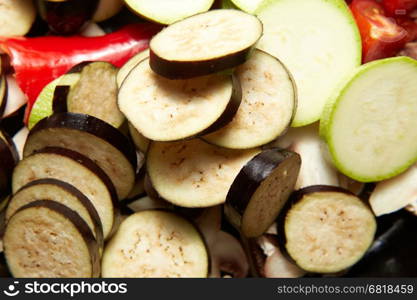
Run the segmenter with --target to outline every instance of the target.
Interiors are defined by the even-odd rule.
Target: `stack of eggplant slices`
[[[85,62],[75,66],[54,83],[51,99],[53,113],[31,125],[26,140],[23,132],[12,139],[5,133],[0,134],[0,187],[4,220],[2,247],[9,272],[16,277],[292,277],[343,274],[363,257],[374,242],[376,217],[405,207],[415,200],[417,138],[416,130],[417,61],[403,57],[385,59],[360,66],[360,39],[344,1],[274,0],[257,15],[234,9],[215,9],[188,16],[165,27],[150,40],[149,48],[133,57],[120,70],[107,62]],[[294,18],[294,14],[304,10],[307,19],[311,16],[311,5],[333,24],[315,19],[320,30],[314,33],[305,30],[304,18]],[[294,26],[272,26],[281,10],[291,15],[291,22],[282,15],[277,19]],[[326,31],[319,42],[309,48],[307,35],[319,34]],[[307,52],[316,57],[297,61],[293,58]],[[2,79],[0,93],[7,94],[5,78]],[[341,43],[330,47],[327,35]]]

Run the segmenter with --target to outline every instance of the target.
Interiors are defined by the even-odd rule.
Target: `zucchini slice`
[[[101,120],[94,117],[82,114],[68,113],[58,113],[42,120],[31,130],[24,149],[24,155],[25,157],[40,149],[47,147],[61,147],[76,151],[86,156],[95,162],[109,177],[116,188],[119,199],[123,199],[128,195],[134,184],[137,164],[136,152],[130,141],[117,129]]]
[[[377,183],[375,188],[370,195],[369,202],[372,209],[376,216],[379,216],[391,213],[403,208],[411,204],[417,200],[417,191],[416,187],[417,179],[417,164],[414,164],[405,172],[393,178]]]
[[[117,195],[115,189],[107,175],[92,161],[83,155],[67,149],[55,147],[51,147],[42,149],[20,161],[13,172],[12,187],[14,193],[30,182],[40,179],[52,178],[66,182],[72,185],[87,197],[92,202],[100,217],[103,229],[104,239],[109,236],[117,221],[118,209],[118,204]]]
[[[278,219],[278,236],[280,240],[280,249],[285,249],[287,253],[299,267],[309,272],[320,273],[335,273],[340,272],[350,267],[360,260],[372,243],[376,229],[376,220],[369,207],[353,194],[342,188],[330,186],[311,186],[294,193]]]
[[[391,178],[403,172],[417,161],[417,100],[417,61],[407,57],[395,57],[376,61],[363,65],[345,86],[335,101],[329,103],[322,117],[321,125],[334,163],[339,170],[349,177],[362,182],[372,182]]]
[[[207,207],[224,203],[226,199],[227,193],[233,181],[244,165],[254,156],[260,152],[260,149],[238,150],[234,150],[216,147],[197,139],[193,140],[168,143],[155,142],[151,143],[148,150],[146,166],[148,174],[153,186],[160,197],[176,205],[186,207]]]
[[[206,13],[198,14],[168,26],[152,38],[150,44],[150,65],[153,71],[164,77],[172,79],[183,79],[212,74],[235,67],[245,62],[250,52],[262,35],[263,30],[261,21],[254,16],[232,9],[217,9]]]
[[[236,68],[235,73],[242,87],[242,101],[236,114],[231,122],[221,129],[203,137],[207,142],[223,147],[235,149],[241,149],[257,147],[271,142],[284,133],[289,126],[296,110],[296,88],[292,78],[282,63],[274,57],[260,50],[255,50],[250,59],[242,65]]]
[[[81,218],[85,221],[93,233],[100,247],[103,247],[103,230],[99,215],[93,203],[83,194],[76,188],[70,184],[53,178],[49,178],[45,179],[41,179],[30,182],[17,191],[11,198],[7,207],[5,218],[7,223],[14,213],[27,204],[40,200],[51,200],[62,204],[79,214]]]
[[[149,210],[136,213],[130,216],[121,224],[119,229],[105,249],[102,262],[102,277],[134,277],[138,278],[149,277],[207,277],[210,269],[209,255],[203,237],[193,224],[176,214],[167,211],[155,210]]]
[[[98,277],[100,273],[99,249],[98,244],[86,222],[75,212],[64,205],[54,201],[44,201],[40,200],[28,204],[22,207],[12,216],[7,225],[3,241],[7,263],[11,272],[14,277],[37,278],[78,278]]]
[[[217,130],[231,121],[239,107],[242,98],[240,85],[234,76],[218,74],[186,80],[169,80],[154,73],[149,66],[149,59],[144,59],[130,72],[119,91],[118,101],[120,110],[124,113],[131,124],[144,136],[155,141],[173,141],[202,135]]]
[[[291,126],[299,127],[313,123],[319,120],[326,102],[332,99],[347,77],[351,75],[361,63],[361,37],[355,21],[345,1],[341,0],[269,0],[264,2],[256,12],[257,17],[261,20],[264,26],[264,34],[259,42],[257,47],[277,57],[286,65],[293,76],[298,87],[298,102],[297,111]]]
[[[297,179],[301,163],[300,156],[294,152],[278,149],[271,149],[263,151],[251,159],[240,171],[234,180],[227,194],[225,210],[226,215],[232,224],[239,228],[244,236],[251,238],[262,235],[271,225],[276,219],[293,190]]]
[[[215,0],[178,0],[174,1],[158,0],[124,0],[128,8],[129,8],[134,12],[143,17],[152,21],[162,24],[170,24],[196,14],[208,11]]]
[[[244,11],[249,13],[254,14],[256,11],[266,0],[231,0],[231,1],[235,6]]]
[[[35,20],[36,16],[36,9],[32,1],[24,0],[1,0],[0,11],[0,36],[4,37],[23,36],[27,34]]]
[[[76,84],[69,90],[67,101],[67,108],[69,112],[87,114],[102,120],[112,125],[117,128],[121,126],[124,121],[124,116],[119,110],[117,106],[117,89],[116,77],[118,69],[111,64],[106,62],[92,62],[82,67],[80,78]]]
[[[142,51],[135,55],[126,62],[119,70],[116,77],[118,88],[120,88],[121,87],[123,82],[128,75],[135,66],[140,62],[145,59],[149,57],[149,49],[147,49]]]

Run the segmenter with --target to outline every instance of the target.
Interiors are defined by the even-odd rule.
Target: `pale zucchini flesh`
[[[257,10],[256,14],[263,23],[264,27],[264,34],[257,47],[279,58],[288,68],[295,80],[298,90],[298,107],[292,125],[296,127],[307,125],[318,120],[325,104],[334,94],[338,87],[361,63],[361,39],[355,22],[345,2],[341,0],[275,0],[267,1]]]
[[[403,172],[417,160],[417,104],[415,100],[417,96],[417,61],[404,57],[397,57],[377,61],[364,65],[348,83],[332,106],[323,117],[327,119],[325,133],[330,152],[335,165],[344,174],[358,181],[369,182],[384,180]]]

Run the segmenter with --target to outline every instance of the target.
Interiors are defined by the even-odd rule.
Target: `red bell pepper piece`
[[[383,8],[379,3],[374,0],[353,0],[350,7],[360,31],[362,40],[363,54],[363,62],[365,63],[374,60],[387,57],[394,56],[398,51],[402,49],[407,41],[409,35],[406,29],[398,25],[395,20],[386,16]]]
[[[123,65],[127,60],[137,53],[147,48],[151,37],[162,28],[158,25],[146,23],[128,25],[118,31],[103,36],[95,37],[90,37],[74,36],[70,37],[50,36],[30,38],[19,37],[15,38],[0,38],[0,49],[10,56],[10,63],[14,70],[16,79],[19,86],[28,97],[28,104],[27,115],[37,97],[45,85],[65,73],[73,66],[84,61],[107,61],[119,67]]]

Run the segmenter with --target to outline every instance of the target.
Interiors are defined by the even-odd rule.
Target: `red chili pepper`
[[[410,34],[403,27],[399,26],[395,20],[386,16],[384,10],[380,4],[374,0],[353,0],[350,7],[360,31],[362,40],[363,52],[363,62],[368,62],[377,59],[393,56],[401,49],[402,49],[407,41]]]
[[[0,46],[1,50],[9,55],[10,59],[10,63],[14,70],[16,79],[19,86],[28,97],[28,112],[39,94],[45,85],[65,73],[73,66],[84,61],[107,61],[119,67],[123,65],[127,60],[137,53],[147,48],[151,37],[161,29],[160,26],[148,23],[128,25],[113,33],[97,37],[88,37],[76,36],[68,37],[50,36],[30,38],[0,38]]]

